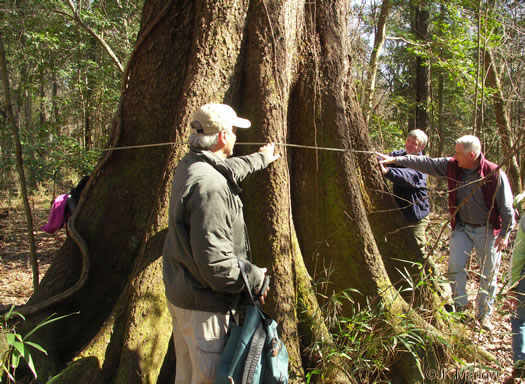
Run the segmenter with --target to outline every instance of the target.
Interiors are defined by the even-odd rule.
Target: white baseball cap
[[[251,126],[251,122],[246,119],[238,117],[232,107],[224,104],[216,104],[210,103],[201,107],[194,113],[191,125],[192,131],[196,133],[200,133],[208,135],[217,133],[223,130],[227,130],[231,131],[233,127],[244,128],[248,128]]]

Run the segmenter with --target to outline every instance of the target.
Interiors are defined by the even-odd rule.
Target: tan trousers
[[[213,384],[215,377],[216,368],[226,341],[226,336],[230,315],[184,309],[175,306],[168,302],[168,307],[172,317],[174,342],[176,358],[176,371],[175,384]]]

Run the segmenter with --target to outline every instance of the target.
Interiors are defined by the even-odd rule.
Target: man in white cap
[[[268,292],[261,292],[267,268],[260,268],[251,263],[249,243],[243,216],[239,182],[251,173],[265,168],[280,156],[274,153],[273,143],[262,146],[257,153],[239,157],[232,157],[237,128],[250,128],[250,120],[240,118],[230,106],[222,104],[205,104],[194,113],[189,141],[190,151],[179,162],[174,176],[169,207],[169,224],[163,251],[164,282],[168,305],[173,321],[173,333],[176,357],[176,374],[175,383],[213,383],[217,364],[225,343],[229,320],[229,310],[244,287],[239,264],[244,263],[251,291],[263,302]]]

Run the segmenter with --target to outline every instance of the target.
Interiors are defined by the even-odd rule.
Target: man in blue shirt
[[[428,198],[427,181],[427,175],[421,172],[401,166],[395,165],[386,166],[380,163],[382,174],[393,183],[393,189],[394,197],[410,226],[408,226],[425,256],[426,234],[426,228],[428,224],[428,215],[430,211],[430,206]],[[401,150],[393,151],[390,156],[423,155],[422,151],[426,146],[428,139],[426,134],[422,130],[416,129],[409,132],[406,139],[405,149]]]

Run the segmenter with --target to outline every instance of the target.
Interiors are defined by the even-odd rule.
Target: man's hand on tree
[[[396,157],[389,156],[378,152],[375,153],[378,157],[380,169],[383,175],[386,175],[389,171],[388,167],[384,165],[391,164],[392,164],[396,162]]]
[[[269,143],[259,148],[259,152],[266,154],[267,157],[269,158],[270,162],[271,163],[280,158],[280,155],[274,153],[275,146],[274,143]]]
[[[379,153],[380,152],[375,152],[379,159],[379,162],[381,165],[392,164],[396,163],[396,157],[391,156]]]
[[[379,162],[379,164],[382,174],[385,175],[389,172],[389,168],[385,167],[383,163]]]
[[[259,298],[259,302],[263,305],[268,294],[270,287],[269,289],[270,276],[266,274],[266,268],[264,268],[265,272],[265,274],[263,282],[259,291],[257,294]]]

